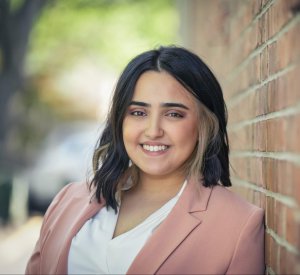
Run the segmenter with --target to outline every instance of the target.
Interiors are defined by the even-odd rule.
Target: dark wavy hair
[[[231,186],[229,167],[229,148],[227,132],[226,128],[227,124],[227,112],[221,87],[214,75],[205,63],[195,54],[184,48],[175,46],[165,47],[162,46],[157,49],[151,50],[143,53],[134,58],[125,68],[118,80],[114,93],[109,113],[107,118],[105,127],[97,143],[93,158],[94,176],[90,184],[90,188],[95,190],[95,196],[99,202],[103,199],[106,201],[106,205],[112,207],[115,211],[118,206],[116,198],[116,193],[120,187],[120,183],[129,172],[130,160],[124,146],[122,131],[122,124],[128,107],[132,99],[136,83],[141,75],[147,71],[167,72],[183,85],[196,99],[207,113],[211,113],[217,123],[215,130],[205,145],[202,155],[198,156],[201,160],[201,167],[198,167],[198,174],[202,176],[203,185],[207,187],[219,184],[226,186]],[[197,157],[197,150],[193,157]]]

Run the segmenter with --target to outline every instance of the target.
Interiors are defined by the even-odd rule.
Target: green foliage
[[[9,3],[11,12],[13,12],[13,13],[17,11],[23,4],[25,0],[9,0]],[[5,0],[1,0],[3,1]]]
[[[49,6],[45,10],[36,25],[32,33],[29,55],[28,56],[27,69],[33,74],[38,72],[51,73],[66,69],[79,59],[84,58],[101,59],[102,63],[108,64],[111,68],[119,70],[134,56],[144,50],[150,49],[156,46],[164,44],[174,44],[177,40],[178,17],[175,5],[175,1],[166,0],[73,0],[61,0],[57,1],[51,1]]]

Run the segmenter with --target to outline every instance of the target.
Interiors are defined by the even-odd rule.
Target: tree
[[[134,56],[141,51],[151,48],[159,44],[174,44],[175,32],[176,12],[172,0],[154,0],[149,1],[127,0],[65,0],[61,1],[49,0],[0,0],[0,170],[7,171],[7,167],[13,168],[23,166],[27,159],[20,161],[20,157],[24,159],[24,150],[22,134],[26,135],[26,142],[36,133],[27,129],[32,120],[24,114],[26,109],[22,101],[19,107],[12,107],[16,100],[30,102],[30,95],[36,94],[41,104],[43,95],[48,94],[55,99],[55,92],[59,94],[55,85],[51,85],[65,73],[70,71],[79,61],[93,59],[109,70],[119,70]],[[49,112],[53,110],[65,109],[59,100],[52,102],[47,101]],[[49,120],[37,113],[39,125],[34,127],[40,129],[40,125],[49,126]],[[37,22],[36,21],[42,10],[45,10]],[[19,145],[13,145],[13,151],[8,148],[13,143]],[[38,109],[45,111],[44,105]],[[12,142],[16,137],[20,139],[15,142]],[[51,5],[44,9],[47,3]],[[16,166],[16,160],[20,165]]]
[[[14,9],[12,6],[13,1],[7,0],[0,0],[0,166],[4,171],[10,167],[12,163],[6,146],[7,142],[7,135],[10,125],[10,118],[9,113],[10,111],[9,104],[12,98],[18,93],[22,91],[22,86],[24,81],[23,76],[23,68],[29,40],[30,33],[36,20],[40,13],[47,3],[47,0],[30,0],[16,1],[17,5]]]

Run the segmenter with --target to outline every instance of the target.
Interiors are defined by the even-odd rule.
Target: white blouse
[[[186,186],[186,180],[179,192],[159,209],[153,213],[141,223],[132,229],[112,239],[114,232],[118,217],[118,213],[115,213],[113,209],[104,207],[93,217],[86,222],[80,230],[74,237],[71,244],[68,260],[68,274],[125,274],[135,258],[153,232],[158,227],[171,211]]]

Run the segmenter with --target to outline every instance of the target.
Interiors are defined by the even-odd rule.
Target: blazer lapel
[[[70,248],[71,243],[73,238],[88,219],[95,215],[105,204],[104,202],[100,204],[95,201],[97,200],[93,200],[87,201],[87,200],[83,203],[80,199],[76,198],[73,203],[78,205],[72,209],[77,209],[77,213],[75,213],[72,216],[74,219],[69,228],[65,234],[65,238],[64,243],[62,246],[55,274],[67,274],[67,265],[68,255]]]
[[[189,181],[183,193],[170,213],[163,223],[158,227],[146,243],[135,259],[126,274],[154,274],[168,257],[195,228],[201,224],[203,217],[203,213],[206,209],[207,205],[212,189],[203,187],[202,183],[200,182]]]

